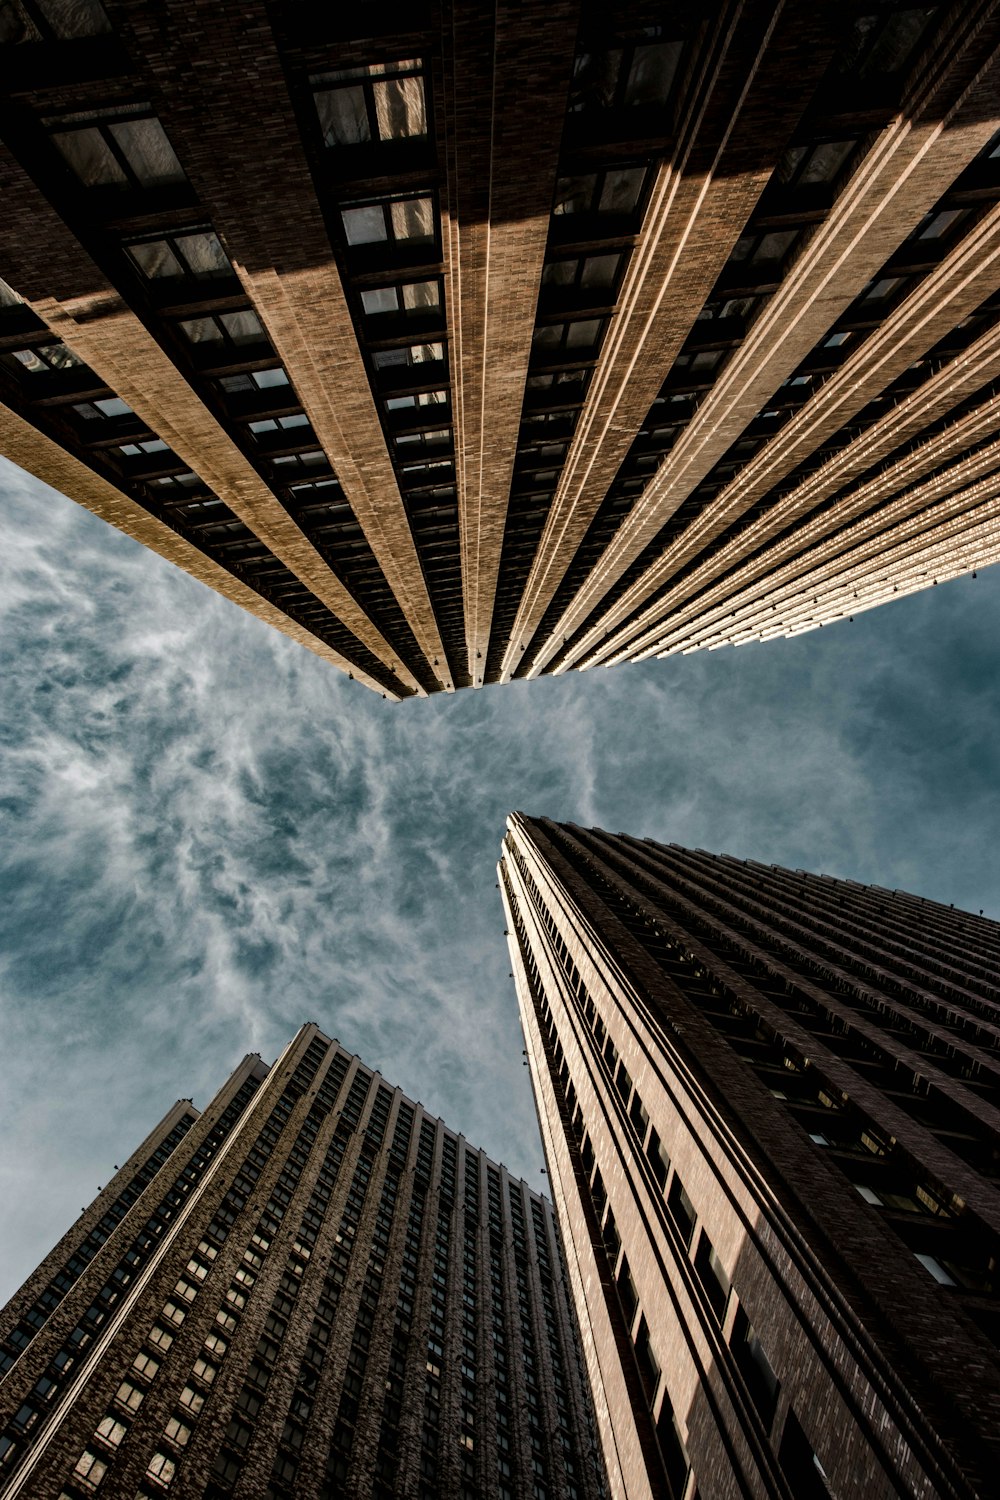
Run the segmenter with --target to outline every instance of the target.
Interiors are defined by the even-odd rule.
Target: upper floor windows
[[[61,342],[54,342],[34,348],[17,350],[2,356],[3,360],[20,375],[35,375],[73,368],[82,368],[84,363],[74,352]]]
[[[324,141],[327,146],[346,146],[427,137],[427,117],[422,60],[413,59],[342,69],[313,76],[311,82]]]
[[[209,230],[197,230],[130,244],[126,248],[128,255],[145,279],[158,282],[211,281],[234,276],[235,272],[217,236]]]
[[[178,326],[188,342],[201,348],[211,349],[213,353],[221,353],[236,348],[266,342],[266,337],[259,321],[250,309],[181,321]]]
[[[664,105],[669,99],[683,45],[680,40],[580,52],[576,55],[568,110],[578,113],[593,110]]]
[[[159,121],[146,104],[138,104],[104,112],[99,119],[86,113],[45,119],[54,144],[81,185],[127,191],[174,187],[186,184],[187,178]]]
[[[435,279],[417,282],[383,287],[362,291],[360,295],[363,310],[366,316],[372,317],[399,313],[417,315],[437,311],[441,305],[440,285]]]
[[[106,13],[98,0],[7,0],[0,18],[0,42],[7,43],[74,40],[110,33],[111,26]]]
[[[636,212],[645,184],[646,168],[641,166],[611,168],[597,172],[558,178],[553,214],[558,215],[589,214],[628,215]]]
[[[433,199],[429,196],[389,200],[342,208],[341,215],[348,246],[387,243],[431,241],[435,238],[435,219]]]

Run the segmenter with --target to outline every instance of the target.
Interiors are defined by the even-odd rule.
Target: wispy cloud
[[[8,837],[0,856],[0,979],[6,1092],[2,1298],[29,1269],[178,1093],[204,1103],[245,1050],[273,1057],[302,1019],[313,1019],[535,1184],[541,1159],[520,1046],[493,870],[505,816],[511,807],[917,890],[957,904],[998,911],[1000,875],[989,829],[996,826],[1000,708],[993,690],[1000,625],[1000,576],[984,573],[802,639],[393,706],[343,680],[322,663],[7,465],[0,477],[6,523],[0,588],[5,664],[0,780]]]

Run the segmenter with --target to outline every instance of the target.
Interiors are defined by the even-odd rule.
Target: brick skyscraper
[[[7,0],[0,30],[0,451],[389,698],[805,630],[1000,557],[1000,87],[1000,11],[992,0],[915,7],[910,0],[522,0],[323,6],[284,0],[192,4],[185,0]]]
[[[730,1498],[965,1497],[996,1495],[1000,1447],[1000,926],[906,894],[513,815],[500,869],[528,1057],[614,1495]]]
[[[0,1494],[40,1500],[160,1498],[266,1500],[411,1497],[415,1500],[601,1500],[604,1482],[550,1205],[308,1024],[270,1069],[253,1056],[244,1060],[203,1114],[183,1100],[165,1117],[0,1315]]]

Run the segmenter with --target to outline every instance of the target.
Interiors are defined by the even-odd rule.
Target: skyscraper
[[[489,1500],[600,1500],[605,1486],[550,1204],[308,1024],[270,1068],[251,1056],[238,1067],[203,1114],[183,1100],[154,1129],[0,1315],[0,1494],[41,1500],[162,1496],[291,1500],[292,1496]]]
[[[613,1494],[791,1498],[995,1495],[1000,1443],[1000,1065],[1000,926],[906,894],[517,815],[510,820],[500,870],[528,1057]]]
[[[1000,552],[996,382],[1000,376],[1000,16],[991,0],[914,7],[910,0],[583,1],[327,6],[276,0],[192,7],[178,0],[11,0],[3,7],[0,100],[0,452],[389,698],[397,698],[805,630],[992,561]]]

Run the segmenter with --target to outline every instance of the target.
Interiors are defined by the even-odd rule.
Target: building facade
[[[528,1060],[614,1495],[691,1497],[985,1497],[996,1493],[1000,1424],[1000,926],[906,894],[515,815],[509,821],[500,870]]]
[[[0,1315],[0,1494],[40,1500],[157,1500],[161,1497],[267,1500],[413,1497],[417,1500],[600,1500],[606,1489],[551,1206],[310,1024],[303,1027],[271,1068],[248,1056],[202,1114],[187,1100],[171,1109]]]
[[[806,630],[992,561],[1000,550],[1000,449],[995,438],[1000,367],[1000,18],[993,0],[957,0],[919,9],[906,0],[619,0],[507,0],[321,7],[294,0],[199,5],[163,0],[7,0],[0,26],[0,191],[0,452],[391,699]]]

